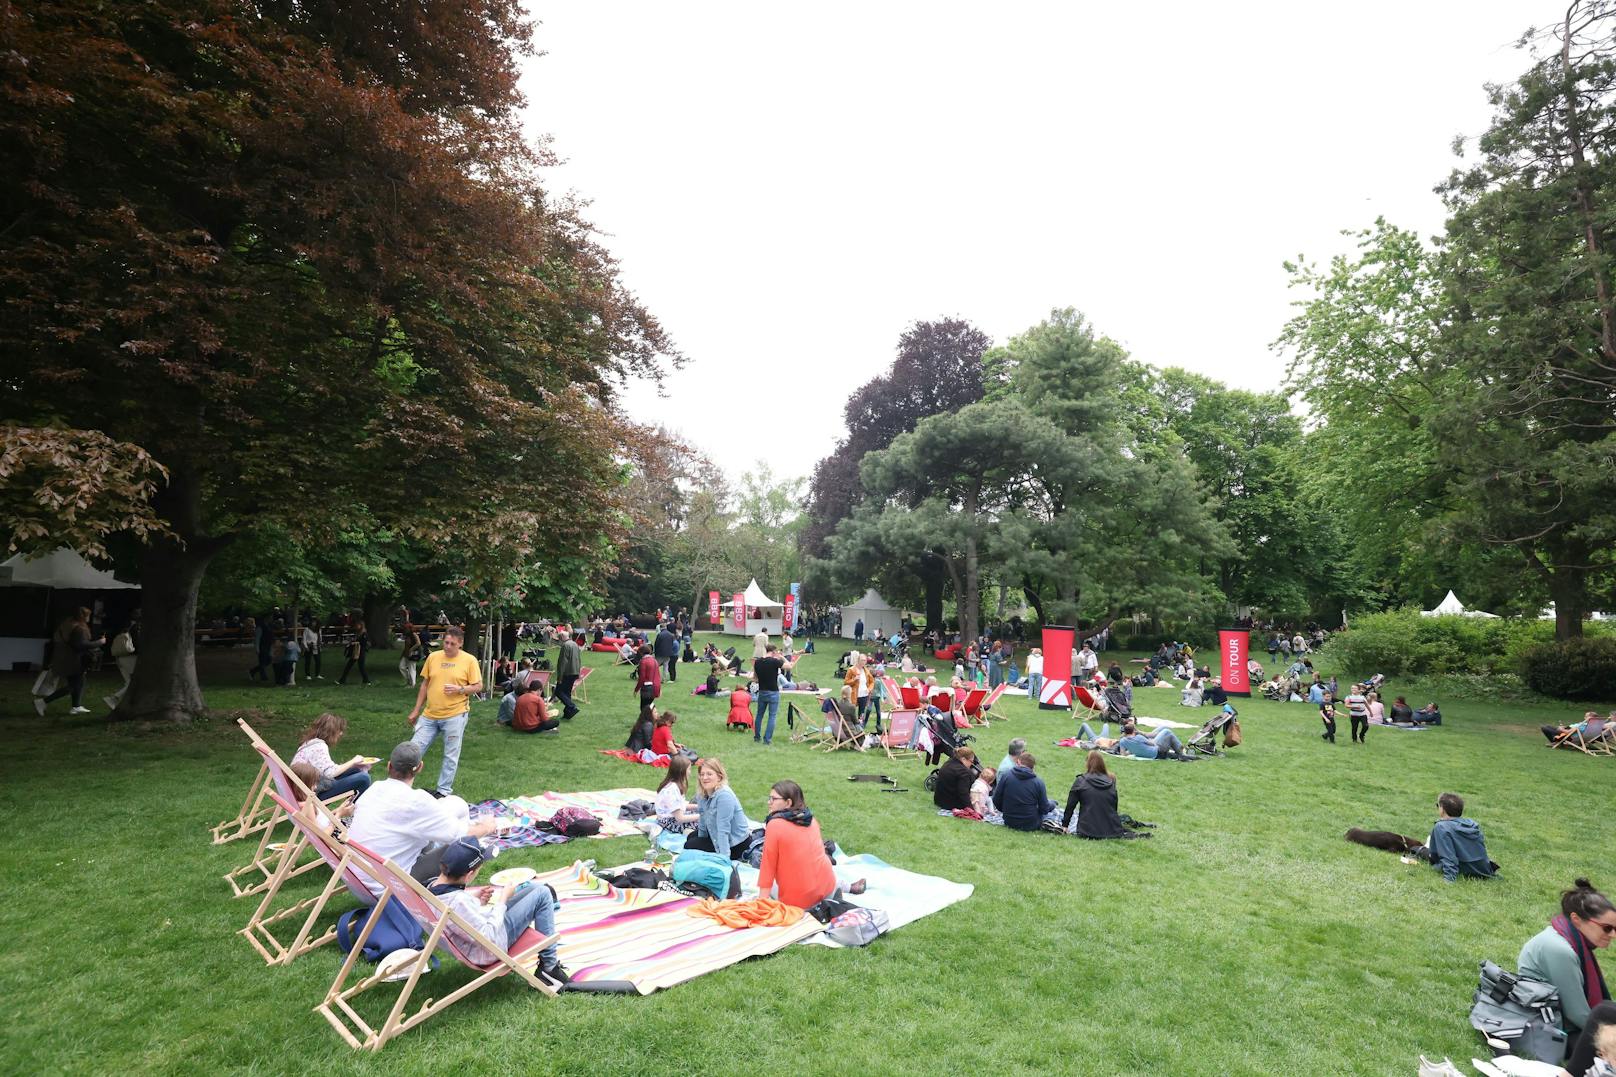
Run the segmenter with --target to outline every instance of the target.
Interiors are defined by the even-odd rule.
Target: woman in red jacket
[[[734,728],[738,727],[744,730],[751,729],[754,723],[750,708],[752,697],[746,689],[736,688],[729,697],[729,711],[726,721],[726,728]]]
[[[758,884],[760,896],[775,896],[784,904],[806,909],[837,893],[837,880],[825,848],[819,825],[805,805],[802,789],[796,782],[787,780],[775,783],[769,794],[763,853]]]

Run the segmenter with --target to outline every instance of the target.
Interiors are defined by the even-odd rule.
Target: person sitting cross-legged
[[[1033,754],[1023,751],[1010,770],[997,776],[991,798],[994,805],[1003,815],[1005,824],[1008,828],[1026,831],[1036,831],[1058,811],[1058,807],[1048,796],[1045,784],[1035,771],[1036,761]]]
[[[444,849],[439,864],[439,875],[427,888],[490,942],[504,950],[530,928],[547,937],[556,936],[555,911],[558,899],[554,890],[546,884],[531,882],[478,888],[475,892],[466,888],[474,882],[486,855],[478,843],[469,839],[459,839]],[[487,966],[499,959],[474,940],[452,919],[444,928],[471,961]],[[556,944],[552,941],[541,953],[537,973],[558,987],[570,981],[569,975],[559,963]]]
[[[1062,830],[1068,829],[1075,809],[1078,819],[1076,835],[1090,839],[1121,839],[1134,838],[1134,834],[1123,826],[1118,810],[1118,798],[1116,785],[1107,768],[1103,754],[1098,751],[1089,751],[1084,770],[1074,780],[1060,824]]]

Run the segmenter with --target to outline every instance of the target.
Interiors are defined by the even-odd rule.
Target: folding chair
[[[275,817],[275,809],[268,797],[270,780],[267,766],[261,765],[244,801],[235,818],[218,823],[211,828],[212,844],[217,845],[237,840],[258,832],[271,825]],[[258,740],[257,736],[241,721],[241,725],[246,729],[250,740]]]
[[[284,814],[273,802],[268,805],[271,817],[260,833],[260,838],[252,859],[223,876],[237,898],[260,893],[268,887],[276,869],[278,850],[271,847],[273,838],[280,826]],[[271,795],[277,788],[284,799],[295,802],[301,799],[318,800],[265,741],[243,720],[238,719],[238,724],[248,736],[254,748],[263,758],[262,771],[269,777],[266,786]],[[319,862],[312,859],[291,873],[295,876],[313,868]],[[332,800],[327,806],[332,809],[346,798],[346,794]]]
[[[1082,685],[1075,685],[1072,690],[1072,698],[1074,702],[1074,712],[1079,705],[1086,711],[1082,716],[1084,720],[1096,716],[1101,712],[1098,702],[1091,691]]]
[[[595,667],[589,666],[583,666],[573,686],[573,695],[575,699],[588,703],[588,696],[584,686]]]
[[[1592,756],[1599,756],[1616,754],[1616,738],[1612,738],[1616,731],[1616,724],[1606,723],[1592,738],[1588,738],[1582,733],[1573,728],[1547,744],[1551,748],[1569,747]]]
[[[907,757],[917,757],[919,753],[910,746],[914,736],[918,713],[917,709],[905,707],[888,713],[888,729],[880,738],[880,745],[885,751],[889,759],[896,760]]]
[[[829,720],[828,730],[822,743],[825,751],[845,749],[864,751],[866,734],[858,725],[856,718],[846,718],[839,709],[827,716]]]
[[[825,744],[830,736],[827,726],[827,720],[823,712],[809,716],[797,708],[794,703],[787,703],[788,726],[792,729],[790,740],[795,743],[805,743],[817,746]]]
[[[1008,686],[1008,683],[1001,683],[990,691],[984,692],[980,690],[973,691],[967,698],[963,706],[967,718],[972,725],[989,726],[989,710],[1004,693]]]
[[[362,904],[373,905],[376,900],[351,860],[338,824],[332,819],[333,829],[329,832],[322,825],[310,800],[297,804],[272,789],[270,795],[275,806],[293,824],[293,837],[282,850],[279,864],[262,899],[244,928],[239,931],[270,965],[287,964],[298,957],[331,941],[336,934],[334,925],[321,935],[313,936],[314,928],[330,899],[343,884]],[[305,869],[291,870],[303,848],[313,847],[319,855],[311,864],[324,864],[331,869],[331,876],[320,893],[271,914],[269,909],[285,881]],[[282,944],[274,933],[275,926],[306,911],[307,915],[292,943]]]
[[[541,695],[547,693],[551,676],[551,671],[543,670],[538,671],[534,671],[534,679],[537,681]]]
[[[541,951],[555,940],[529,928],[506,949],[501,949],[394,863],[377,855],[352,841],[346,848],[361,870],[386,888],[322,1003],[315,1007],[353,1048],[379,1051],[389,1040],[413,1027],[489,982],[514,971],[532,988],[553,997],[558,988],[535,974]],[[352,1000],[384,980],[379,969],[350,986],[346,983],[383,908],[390,901],[398,901],[429,933],[417,956],[388,973],[394,976],[408,969],[407,979],[380,1027],[374,1028],[350,1006]],[[404,1016],[418,982],[439,949],[481,974],[440,999],[429,998],[414,1014]],[[496,957],[489,963],[473,962],[457,939],[446,931],[452,923],[460,935]]]
[[[969,690],[956,709],[957,723],[961,728],[987,724],[981,713],[983,704],[989,693],[985,688],[974,688]]]

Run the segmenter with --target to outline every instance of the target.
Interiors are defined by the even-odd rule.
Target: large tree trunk
[[[1034,588],[1029,580],[1024,578],[1022,584],[1022,589],[1028,603],[1034,610],[1040,627],[1048,623],[1044,611],[1039,592]]]
[[[928,552],[922,562],[922,577],[925,588],[925,616],[927,627],[941,632],[943,624],[943,609],[944,587],[947,568],[943,558],[933,553]]]
[[[964,594],[959,597],[962,635],[967,644],[974,642],[979,634],[980,606],[980,575],[975,527],[978,511],[978,493],[973,489],[967,491],[963,500],[962,510],[967,519],[974,523],[966,528],[965,545]]]
[[[369,638],[371,650],[390,650],[395,647],[390,625],[393,606],[390,596],[382,595],[367,595],[363,601],[362,610],[364,622]]]
[[[1562,567],[1554,570],[1550,577],[1549,590],[1555,605],[1555,637],[1558,642],[1583,636],[1583,589],[1580,574]]]
[[[178,466],[171,471],[170,482],[154,499],[154,506],[185,540],[183,544],[161,539],[144,548],[140,558],[142,623],[139,650],[131,681],[112,717],[117,720],[187,723],[204,714],[205,704],[197,677],[195,658],[195,615],[199,589],[208,564],[224,543],[200,534],[200,487],[189,470]]]

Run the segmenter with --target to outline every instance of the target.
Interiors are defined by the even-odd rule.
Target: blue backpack
[[[384,906],[380,919],[366,941],[361,955],[374,963],[393,951],[401,949],[420,949],[424,932],[418,921],[396,900],[391,900]],[[344,912],[337,920],[336,929],[339,946],[344,954],[351,951],[374,907],[365,907]]]
[[[719,899],[727,898],[731,890],[731,881],[735,873],[733,865],[727,856],[711,852],[687,849],[681,852],[673,863],[671,874],[673,881],[682,887],[698,887]]]

